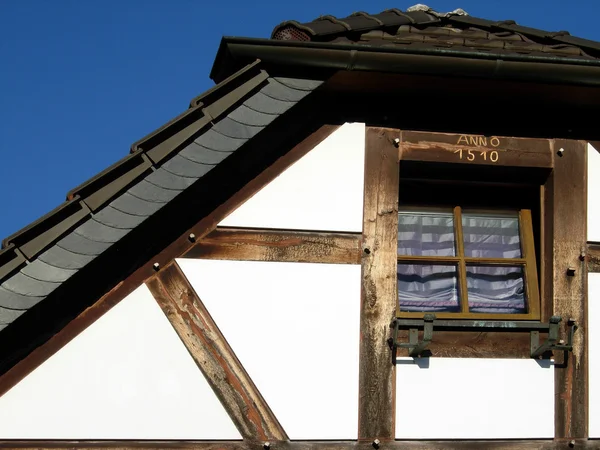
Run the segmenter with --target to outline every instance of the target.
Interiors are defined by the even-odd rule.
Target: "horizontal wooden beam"
[[[287,435],[222,334],[202,302],[176,263],[162,270],[152,279],[145,282],[182,341],[243,437],[249,441],[288,440]]]
[[[267,448],[271,450],[372,450],[377,447],[383,450],[479,450],[483,449],[504,450],[563,450],[572,448],[579,449],[600,449],[600,441],[596,440],[489,440],[409,441],[395,441],[381,442],[378,447],[371,442],[302,441],[286,442],[271,442],[268,447],[261,443],[251,443],[239,441],[123,441],[70,441],[6,440],[0,442],[0,448],[6,448],[36,450],[48,449],[61,450],[74,449],[81,450],[94,449],[121,450],[134,449],[138,450],[145,449],[217,450],[262,450]]]
[[[192,258],[231,260],[324,263],[353,264],[359,264],[361,257],[361,233],[333,233],[265,230],[238,229],[218,228],[205,237],[185,253],[183,257]]]
[[[497,136],[485,136],[406,131],[402,131],[401,138],[401,159],[405,161],[422,161],[493,166],[552,168],[554,164],[554,156],[551,149],[549,140],[539,139],[531,139]]]

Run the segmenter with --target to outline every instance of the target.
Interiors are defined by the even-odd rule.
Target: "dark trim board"
[[[478,440],[396,441],[382,442],[378,445],[374,445],[372,441],[361,442],[347,441],[343,442],[329,441],[303,441],[285,442],[253,443],[238,441],[148,441],[139,440],[117,441],[76,441],[6,440],[0,442],[0,448],[6,448],[34,450],[42,450],[49,449],[60,450],[75,449],[79,450],[96,449],[116,450],[143,449],[219,450],[372,450],[378,448],[382,450],[497,450],[541,450],[600,449],[600,441],[594,440],[489,440],[484,441]]]
[[[593,273],[600,273],[600,244],[596,243],[588,243],[587,250],[587,258],[586,256],[587,264],[587,268],[588,272]]]
[[[339,127],[328,125],[314,125],[305,122],[298,130],[304,130],[304,138],[292,144],[290,151],[285,151],[286,141],[279,141],[284,148],[278,151],[274,148],[270,159],[262,160],[263,168],[250,151],[246,156],[246,173],[239,178],[240,186],[229,186],[222,194],[230,193],[229,197],[214,200],[222,203],[210,205],[210,211],[201,220],[197,220],[172,237],[168,235],[154,241],[147,242],[150,250],[162,245],[156,253],[150,253],[146,248],[146,254],[138,255],[143,260],[140,266],[123,279],[123,273],[118,270],[131,270],[130,265],[122,269],[123,258],[116,257],[114,266],[99,266],[94,269],[111,273],[115,280],[113,287],[107,292],[94,290],[94,271],[79,281],[80,292],[89,292],[89,306],[71,317],[66,323],[57,323],[55,329],[48,331],[48,336],[41,342],[27,344],[35,346],[26,355],[22,355],[20,360],[11,360],[0,351],[1,364],[0,369],[0,397],[89,326],[149,278],[157,272],[153,266],[164,267],[193,247],[194,243],[212,231],[218,223],[254,194],[334,132]],[[176,225],[167,223],[157,224],[149,223],[146,236],[155,236],[165,227]],[[19,341],[10,341],[10,328],[6,328],[0,335],[7,340],[1,342],[6,353]],[[193,198],[199,194],[190,191],[189,195],[183,194],[183,205],[187,200],[190,207],[195,205]],[[177,216],[182,221],[178,226],[186,225],[191,217]],[[190,216],[194,216],[193,208],[183,208]],[[42,316],[36,320],[49,320],[48,316]],[[28,326],[39,326],[36,321]],[[190,240],[191,233],[195,236],[195,240]],[[271,145],[277,147],[276,139]],[[177,207],[183,207],[177,202]],[[127,247],[119,249],[125,251]]]

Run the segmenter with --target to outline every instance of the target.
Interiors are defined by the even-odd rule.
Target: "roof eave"
[[[223,37],[210,76],[217,83],[239,67],[257,58],[267,65],[289,68],[371,71],[411,74],[436,75],[529,81],[541,83],[578,85],[600,87],[600,60],[562,57],[463,51],[446,48],[422,48],[418,49],[361,45],[289,41],[279,41],[267,39]]]

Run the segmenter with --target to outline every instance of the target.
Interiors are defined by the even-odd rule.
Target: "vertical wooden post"
[[[366,131],[366,147],[362,271],[360,364],[359,371],[359,440],[393,440],[395,436],[395,371],[387,341],[390,335],[390,324],[395,316],[397,297],[397,281],[396,272],[397,260],[398,186],[399,182],[398,159],[399,151],[393,140],[400,137],[400,131],[368,127]]]
[[[563,362],[563,355],[556,353],[555,382],[555,439],[587,438],[588,432],[588,416],[587,311],[586,290],[587,274],[585,262],[579,258],[586,247],[587,232],[586,227],[587,193],[586,143],[581,141],[555,140],[553,144],[556,157],[554,171],[548,183],[550,187],[546,201],[550,204],[553,224],[552,236],[552,286],[544,294],[553,299],[553,314],[563,316],[562,332],[566,334],[566,324],[569,319],[574,319],[578,327],[575,335],[573,352],[567,354]],[[574,276],[567,276],[568,267],[576,270]]]

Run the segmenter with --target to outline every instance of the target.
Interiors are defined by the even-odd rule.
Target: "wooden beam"
[[[600,271],[600,244],[594,243],[588,243],[587,252],[587,266],[588,272],[592,272],[599,273]]]
[[[469,135],[407,131],[402,131],[402,160],[495,166],[553,168],[553,155],[551,151],[550,140],[496,136]]]
[[[575,334],[573,352],[565,353],[564,358],[558,353],[555,369],[555,437],[560,438],[585,438],[588,434],[588,410],[587,311],[586,291],[587,285],[587,267],[581,257],[586,249],[586,213],[587,191],[586,143],[582,141],[555,140],[552,149],[555,154],[563,148],[562,157],[556,157],[554,170],[548,183],[548,196],[546,201],[550,203],[552,226],[551,234],[545,237],[553,242],[551,253],[546,251],[545,258],[552,261],[551,267],[546,267],[547,275],[552,281],[548,280],[545,295],[553,300],[553,314],[563,316],[562,331],[566,335],[566,323],[570,318],[576,321],[578,328]],[[567,276],[568,267],[575,268],[575,276]]]
[[[155,274],[153,264],[158,263],[162,268],[194,246],[188,236],[193,233],[198,240],[215,229],[216,225],[243,203],[339,128],[335,125],[324,125],[296,145],[239,190],[225,202],[218,206],[209,214],[203,218],[154,256],[146,261],[124,280],[119,283],[41,345],[34,349],[25,357],[0,376],[0,397],[73,339],[138,287],[141,283]]]
[[[394,139],[399,137],[400,131],[369,127],[366,131],[366,148],[363,233],[364,237],[362,260],[362,280],[360,334],[359,391],[359,439],[389,441],[395,439],[395,368],[391,361],[391,354],[387,342],[390,335],[390,324],[395,316],[397,299],[397,283],[395,275],[397,262],[397,251],[396,247],[398,215],[398,185],[399,181],[398,160],[398,150],[394,144]]]
[[[276,450],[372,450],[377,447],[386,450],[479,450],[483,449],[500,450],[562,450],[571,448],[580,449],[596,449],[600,447],[599,441],[589,440],[562,441],[542,440],[495,440],[405,441],[395,441],[383,443],[378,447],[371,442],[302,441],[286,442],[270,442],[269,447],[261,443],[252,443],[237,441],[140,441],[133,440],[119,441],[25,441],[9,440],[0,442],[0,448],[6,448],[34,450],[50,449],[59,450],[76,449],[81,450],[96,449],[118,450],[167,449],[198,450],[261,450],[265,449]]]
[[[217,228],[205,237],[184,254],[184,258],[192,258],[228,260],[263,261],[325,263],[350,264],[360,264],[362,234],[340,233],[328,233],[272,230],[260,230]]]
[[[157,276],[145,282],[199,368],[207,380],[245,440],[254,441],[287,440],[287,435],[222,334],[202,302],[177,264],[173,263],[159,272]]]

